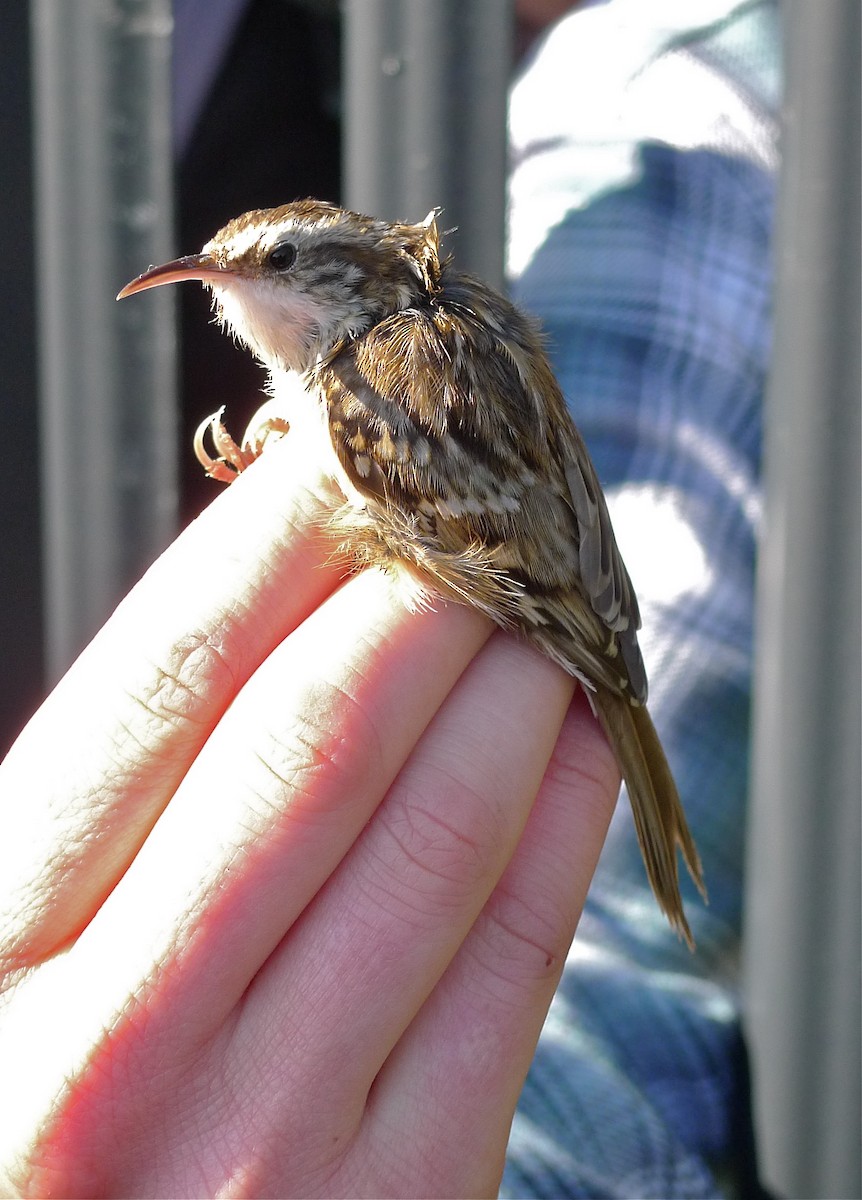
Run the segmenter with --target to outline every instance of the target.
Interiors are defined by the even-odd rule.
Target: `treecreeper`
[[[331,521],[356,564],[404,564],[431,591],[476,607],[504,628],[516,631],[580,681],[616,756],[630,799],[647,874],[661,909],[689,945],[693,944],[679,889],[677,849],[704,897],[701,865],[666,757],[647,708],[647,679],[637,637],[641,617],[632,584],[617,546],[600,482],[545,355],[538,330],[509,300],[441,258],[435,210],[420,224],[386,222],[313,200],[302,200],[273,209],[250,211],[229,222],[198,253],[149,269],[122,289],[118,298],[167,283],[196,279],[211,290],[218,319],[269,371],[273,397],[292,396],[269,426],[283,432],[297,420],[316,427],[322,462],[344,496]],[[266,441],[267,423],[238,447],[221,423],[221,409],[199,428],[195,451],[211,475],[228,481],[252,462]],[[202,440],[208,427],[219,457],[209,457]]]

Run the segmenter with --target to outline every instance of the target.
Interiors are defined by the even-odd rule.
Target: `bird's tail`
[[[637,834],[650,883],[660,907],[673,926],[693,949],[694,943],[684,911],[679,886],[676,847],[680,847],[685,864],[701,895],[706,898],[700,859],[688,826],[677,789],[660,741],[646,706],[633,706],[627,698],[599,687],[590,697],[599,720],[614,751],[629,793]]]

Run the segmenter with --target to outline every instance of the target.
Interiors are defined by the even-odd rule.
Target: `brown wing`
[[[481,606],[503,625],[518,625],[553,657],[579,676],[645,700],[646,682],[636,638],[640,618],[630,580],[618,551],[597,477],[532,327],[512,306],[479,283],[462,278],[451,282],[441,299],[430,307],[398,313],[340,350],[319,368],[335,449],[350,480],[367,501],[383,538],[397,557],[417,558],[444,587]]]
[[[580,436],[575,429],[577,440],[576,452],[566,455],[565,474],[578,528],[579,564],[581,582],[593,609],[609,629],[616,633],[632,693],[639,703],[646,704],[648,687],[645,669],[637,640],[637,631],[642,624],[635,592],[615,539],[605,498],[592,463]]]

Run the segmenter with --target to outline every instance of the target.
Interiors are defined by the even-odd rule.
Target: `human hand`
[[[233,484],[150,570],[31,722],[0,770],[0,1183],[9,1194],[78,1196],[447,1195],[496,1194],[511,1117],[586,894],[618,790],[617,766],[581,695],[561,670],[463,606],[409,611],[390,578],[370,570],[343,583],[317,522],[322,484],[287,437]]]

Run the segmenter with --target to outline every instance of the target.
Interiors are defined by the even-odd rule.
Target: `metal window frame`
[[[141,263],[164,261],[172,252],[172,161],[170,135],[171,0],[31,0],[37,302],[38,306],[42,508],[46,667],[49,683],[62,673],[135,579],[176,531],[177,497],[175,298],[169,293],[147,306],[116,305],[118,287],[141,270]]]
[[[441,230],[453,229],[458,265],[498,287],[503,287],[507,143],[505,115],[513,52],[513,0],[346,0],[344,5],[343,104],[344,134],[343,174],[346,206],[392,220],[420,221],[432,208],[442,207]]]
[[[752,781],[747,860],[744,991],[754,1070],[756,1113],[763,1173],[768,1185],[787,1197],[860,1197],[860,943],[860,794],[860,610],[860,508],[860,176],[860,51],[862,12],[857,0],[792,0],[785,4],[785,131],[776,242],[776,326],[771,377],[766,406],[764,462],[766,530],[759,559]]]

